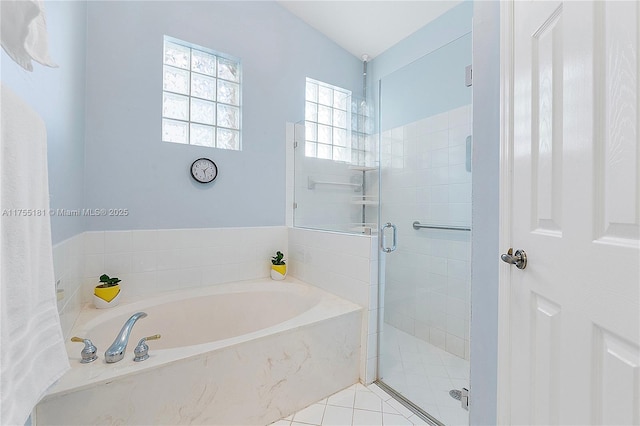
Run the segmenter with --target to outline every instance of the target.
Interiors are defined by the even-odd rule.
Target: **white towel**
[[[23,425],[34,407],[49,387],[69,369],[68,357],[65,349],[59,315],[57,311],[51,241],[47,163],[46,130],[43,120],[12,91],[2,85],[0,89],[0,147],[2,151],[0,155],[0,288],[0,425]],[[44,214],[34,216],[27,212],[39,212]]]
[[[0,5],[0,43],[9,56],[17,63],[28,71],[33,71],[32,59],[43,65],[51,67],[57,67],[49,57],[48,48],[48,36],[44,8],[41,0],[1,0]]]

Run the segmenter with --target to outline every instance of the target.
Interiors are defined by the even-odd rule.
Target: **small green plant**
[[[104,288],[111,287],[116,285],[121,281],[119,278],[115,277],[109,277],[108,275],[104,274],[100,276],[99,280],[101,284],[97,287]]]
[[[276,252],[276,256],[273,256],[271,261],[273,265],[285,265],[284,256],[282,252],[278,251]]]

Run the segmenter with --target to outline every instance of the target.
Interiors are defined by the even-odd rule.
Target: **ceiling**
[[[349,0],[345,1],[327,0],[319,0],[305,1],[277,1],[284,7],[314,28],[360,59],[366,54],[372,59],[425,25],[451,8],[459,4],[462,0],[415,0],[411,1],[397,0],[376,1],[364,0]]]

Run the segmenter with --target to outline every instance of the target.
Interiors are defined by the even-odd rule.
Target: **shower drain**
[[[461,391],[456,389],[454,389],[449,391],[449,395],[453,398],[457,400],[461,400]]]

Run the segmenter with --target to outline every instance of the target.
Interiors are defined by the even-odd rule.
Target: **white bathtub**
[[[82,344],[69,342],[66,347],[73,367],[50,391],[36,409],[36,425],[109,424],[147,425],[152,424],[259,424],[264,425],[288,415],[358,381],[361,322],[361,307],[291,278],[285,281],[261,280],[224,284],[184,291],[164,293],[144,300],[132,300],[109,310],[98,310],[89,305],[81,312],[72,332],[75,336],[91,339],[98,349],[99,359],[91,364],[79,363]],[[104,353],[128,317],[141,310],[149,315],[139,320],[133,328],[124,360],[113,364],[105,364]],[[139,338],[161,333],[162,339],[148,342],[150,358],[140,363],[133,362],[133,350]]]

